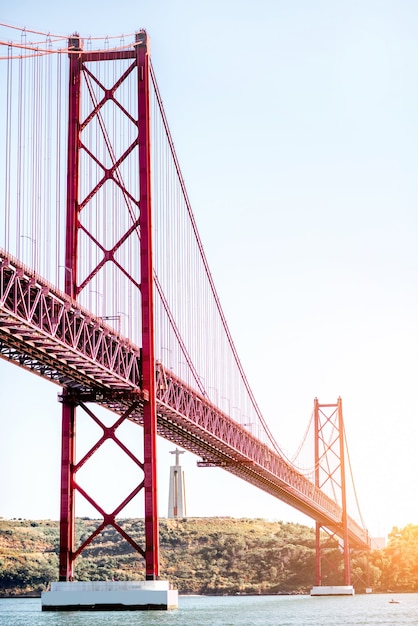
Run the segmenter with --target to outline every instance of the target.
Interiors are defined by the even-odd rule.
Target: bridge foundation
[[[171,589],[168,581],[154,580],[152,581],[106,581],[84,582],[52,582],[50,590],[42,593],[42,611],[103,611],[140,610],[166,610],[178,608],[178,591]]]
[[[355,596],[355,591],[353,585],[345,585],[327,586],[315,586],[311,589],[310,596]]]

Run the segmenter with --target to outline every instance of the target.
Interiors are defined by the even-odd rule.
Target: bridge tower
[[[316,397],[314,403],[315,470],[315,485],[320,489],[331,491],[334,499],[339,502],[342,513],[340,523],[337,528],[331,529],[316,521],[316,586],[311,590],[311,595],[353,595],[354,591],[351,583],[350,560],[350,552],[348,534],[348,520],[346,496],[345,455],[345,442],[342,403],[342,399],[338,398],[337,403],[331,404],[321,404]],[[336,541],[343,554],[343,581],[336,579],[341,561],[335,562],[330,555],[335,553]],[[334,576],[334,584],[322,585],[326,576],[328,583],[333,579],[329,577]]]
[[[51,590],[43,599],[42,610],[73,609],[85,604],[116,609],[122,604],[130,608],[170,608],[177,605],[177,592],[173,592],[166,581],[159,581],[159,550],[156,463],[156,436],[157,432],[155,380],[153,278],[150,145],[150,66],[148,37],[145,31],[139,31],[132,47],[84,52],[82,39],[76,34],[69,39],[69,95],[65,277],[65,293],[75,301],[97,285],[97,276],[111,266],[113,274],[121,273],[139,293],[141,317],[134,323],[141,326],[141,388],[135,393],[112,388],[110,392],[103,387],[93,391],[74,388],[62,390],[62,434],[59,579],[66,586]],[[73,583],[75,559],[108,526],[113,526],[145,560],[145,578],[149,586],[133,581],[130,588],[117,583],[115,590],[99,587],[93,590],[82,587],[83,583]],[[113,511],[105,511],[98,502],[77,483],[77,472],[104,443],[109,441],[115,443],[143,472],[137,486]],[[142,490],[144,497],[145,546],[141,547],[121,526],[116,519],[127,504]],[[79,546],[75,546],[75,493],[81,494],[103,518],[103,523]],[[140,405],[143,429],[143,460],[138,459],[118,438],[116,430]],[[76,459],[76,413],[82,409],[103,431],[102,436],[80,461]],[[104,393],[118,398],[126,408],[111,427],[106,426],[85,403],[103,400]],[[127,245],[138,250],[138,267],[123,267],[121,251]],[[114,127],[116,114],[123,117],[128,139],[122,150]],[[121,94],[123,84],[129,80],[135,110],[131,111]],[[137,160],[136,175],[124,178],[125,161],[133,158]],[[63,602],[60,594],[62,589],[72,591]],[[105,186],[113,188],[108,195],[100,195]],[[99,284],[107,286],[108,272]],[[96,173],[90,180],[87,172],[89,168]],[[91,347],[86,342],[85,351],[88,356]],[[116,206],[108,207],[112,200]]]

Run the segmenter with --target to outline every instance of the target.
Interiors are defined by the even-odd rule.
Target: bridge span
[[[350,587],[350,547],[369,548],[368,533],[348,514],[345,488],[344,443],[341,398],[336,405],[315,405],[315,461],[312,482],[285,458],[259,408],[238,355],[212,277],[181,172],[152,64],[148,33],[141,29],[110,48],[108,38],[85,42],[78,32],[65,39],[46,36],[45,45],[27,42],[25,28],[23,47],[4,38],[0,79],[6,126],[3,154],[5,172],[0,221],[0,357],[60,385],[62,402],[59,579],[62,584],[75,581],[75,560],[106,526],[112,525],[145,560],[145,577],[155,591],[160,577],[157,490],[157,434],[200,457],[199,465],[220,467],[294,507],[316,521],[317,585],[324,579],[320,564],[330,545],[336,550],[335,534],[343,539],[345,584]],[[113,511],[107,511],[77,482],[78,472],[105,442],[116,444],[136,465],[137,485]],[[143,492],[145,539],[143,548],[117,522],[127,503]],[[95,531],[76,546],[76,500],[80,494],[103,517]],[[79,408],[102,429],[102,435],[80,460],[77,455],[76,426]],[[142,426],[143,454],[140,460],[118,437],[115,431],[126,419]],[[106,426],[94,412],[94,404],[111,410],[116,416],[113,426]],[[319,408],[331,407],[331,416],[319,415]],[[324,552],[320,542],[328,535]]]
[[[4,251],[0,249],[0,356],[63,387],[66,391],[66,397],[78,404],[92,402],[103,406],[122,416],[127,410],[131,421],[143,425],[143,407],[147,392],[141,381],[141,350],[128,339],[106,324],[105,320],[94,316],[75,301]],[[297,470],[275,450],[261,441],[204,396],[157,361],[156,370],[157,428],[158,434],[201,457],[200,465],[221,467],[297,509],[341,537],[344,533],[341,507]],[[347,522],[350,545],[366,549],[370,546],[367,532],[349,517]]]

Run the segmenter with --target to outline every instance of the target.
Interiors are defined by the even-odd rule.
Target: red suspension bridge
[[[148,36],[144,30],[124,39],[84,40],[76,34],[68,39],[22,31],[18,42],[4,26],[2,30],[0,72],[2,100],[1,158],[3,197],[0,237],[0,357],[62,386],[62,431],[59,577],[62,581],[73,580],[75,559],[108,524],[114,527],[145,559],[145,578],[152,580],[159,576],[158,521],[156,471],[156,436],[160,435],[200,457],[200,465],[221,467],[294,507],[316,521],[318,564],[321,556],[321,535],[325,531],[344,540],[345,583],[349,585],[349,547],[369,548],[368,532],[346,512],[345,450],[341,400],[327,405],[314,401],[315,459],[312,474],[306,475],[285,458],[260,411],[240,362],[215,288],[187,194],[150,59]],[[136,486],[113,511],[106,511],[83,486],[78,473],[106,441],[112,441],[134,462],[139,479]],[[145,516],[145,545],[140,545],[124,531],[118,520],[126,504],[143,493]],[[80,545],[75,544],[75,496],[87,499],[102,519],[95,532]],[[103,434],[81,459],[76,456],[76,413],[82,411],[100,427]],[[119,439],[117,430],[127,419],[143,427],[143,458],[139,458]],[[106,426],[98,415],[95,406],[103,406],[116,414],[113,426]],[[317,584],[321,583],[321,571],[318,565]]]

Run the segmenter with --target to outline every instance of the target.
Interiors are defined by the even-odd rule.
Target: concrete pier
[[[315,586],[311,589],[310,596],[355,596],[355,591],[352,585],[345,585],[343,586]]]
[[[107,611],[146,610],[166,610],[178,608],[178,591],[170,588],[169,581],[106,581],[84,582],[52,582],[50,590],[42,593],[41,602],[43,611]]]

